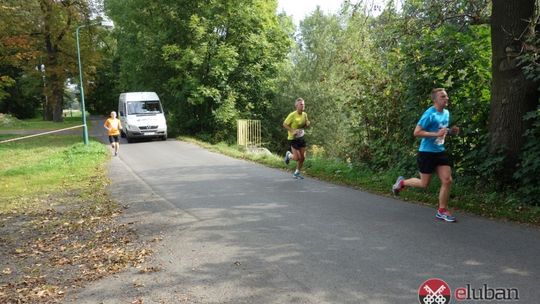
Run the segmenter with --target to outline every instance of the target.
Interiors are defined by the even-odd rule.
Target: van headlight
[[[127,127],[128,130],[133,131],[138,131],[136,132],[140,131],[138,127],[136,125],[132,125],[128,124]]]

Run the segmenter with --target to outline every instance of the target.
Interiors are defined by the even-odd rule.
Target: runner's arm
[[[289,132],[293,133],[295,132],[295,128],[294,130],[290,125],[285,122],[283,123],[283,127],[289,131]]]
[[[426,131],[419,125],[418,124],[415,128],[413,135],[416,137],[438,137],[443,136],[446,134],[447,130],[447,128],[442,128],[437,132],[430,132]]]

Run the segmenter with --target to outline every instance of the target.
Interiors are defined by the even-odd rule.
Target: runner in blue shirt
[[[395,196],[407,186],[419,188],[427,188],[431,180],[432,174],[435,172],[441,181],[441,187],[439,193],[439,207],[435,218],[450,222],[456,221],[456,218],[447,210],[452,181],[451,170],[451,162],[445,150],[444,143],[447,135],[457,135],[460,129],[455,126],[449,129],[450,113],[446,108],[448,104],[448,96],[444,88],[437,88],[432,90],[431,97],[433,101],[433,105],[425,111],[418,123],[414,131],[414,136],[421,138],[417,161],[420,173],[420,178],[412,178],[406,179],[400,175],[391,189]]]

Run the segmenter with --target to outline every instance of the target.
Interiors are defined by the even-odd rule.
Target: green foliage
[[[525,37],[523,45],[523,49],[518,58],[518,63],[521,67],[526,77],[540,86],[540,1],[537,0],[535,7],[536,8],[531,19],[526,21],[530,22],[524,35]]]
[[[395,35],[403,25],[395,12],[387,11],[378,19],[373,19],[345,6],[340,16],[327,16],[316,10],[301,23],[298,47],[293,55],[295,66],[288,81],[293,84],[287,87],[291,111],[294,93],[306,99],[308,112],[314,126],[309,138],[311,143],[322,146],[327,156],[349,159],[353,162],[366,164],[375,169],[384,169],[397,166],[412,174],[416,169],[414,158],[417,141],[412,135],[414,127],[423,111],[432,104],[428,95],[433,87],[446,87],[452,99],[450,108],[454,122],[462,126],[461,137],[449,140],[453,155],[460,160],[481,145],[481,137],[486,131],[485,126],[489,109],[490,53],[489,27],[485,26],[473,26],[462,29],[452,25],[442,26],[432,31],[426,29],[419,35],[400,37],[400,43],[395,42]],[[463,172],[469,167],[458,160],[457,169]],[[475,158],[470,160],[478,162],[484,158]]]
[[[22,70],[18,70],[18,73],[11,73],[15,78],[11,87],[7,88],[6,92],[9,96],[3,101],[0,100],[0,112],[10,113],[20,119],[32,118],[36,116],[37,110],[41,102],[42,97],[41,93],[42,87],[41,79],[33,73],[25,74]]]
[[[6,98],[10,96],[10,95],[6,90],[6,89],[15,85],[15,80],[9,76],[5,75],[6,76],[2,75],[0,77],[0,102]]]
[[[23,123],[22,121],[8,114],[6,114],[0,113],[0,128],[5,127],[9,128],[9,127],[22,125]]]
[[[388,118],[396,113],[384,103],[389,100],[389,96],[392,89],[387,86],[389,81],[383,63],[370,32],[368,17],[358,12],[354,13],[351,7],[345,6],[340,16],[326,15],[318,10],[301,22],[298,46],[293,54],[292,60],[295,66],[288,81],[291,85],[284,87],[289,91],[284,95],[288,100],[279,104],[287,105],[287,112],[293,111],[294,98],[299,97],[306,99],[306,110],[311,118],[313,128],[308,135],[310,143],[323,147],[327,156],[348,159],[357,162],[378,163],[371,147],[382,137],[388,134],[388,125],[393,120]],[[278,121],[284,121],[282,116]]]
[[[524,203],[540,206],[540,160],[538,156],[540,155],[540,105],[537,110],[528,113],[524,119],[532,122],[532,127],[527,130],[525,134],[526,142],[521,157],[521,161],[513,177],[518,181],[520,186],[517,192]]]
[[[429,96],[431,89],[437,87],[445,87],[450,95],[449,108],[451,115],[451,124],[460,126],[460,137],[449,138],[449,145],[452,156],[457,160],[455,165],[458,172],[465,175],[475,175],[479,173],[476,169],[478,164],[485,160],[485,155],[477,154],[485,145],[484,138],[487,132],[486,123],[488,118],[490,98],[490,60],[491,56],[489,28],[485,26],[472,26],[460,31],[457,27],[450,25],[445,25],[433,31],[425,31],[420,39],[411,37],[402,49],[407,59],[403,67],[403,81],[407,84],[404,96],[404,106],[401,114],[402,128],[409,128],[411,133],[420,115],[431,103]]]
[[[533,205],[540,206],[540,161],[538,157],[540,154],[540,100],[538,100],[538,105],[537,110],[527,113],[523,119],[528,123],[529,127],[524,135],[525,139],[525,143],[521,155],[521,159],[517,169],[513,175],[519,186],[516,192],[522,202]],[[518,61],[527,79],[531,80],[538,85],[538,91],[540,88],[540,1],[536,1],[535,10],[529,24],[528,29],[525,34],[526,38],[524,42],[524,50],[519,57]]]
[[[90,93],[86,95],[86,100],[87,110],[92,113],[97,114],[108,115],[113,110],[117,111],[118,105],[118,98],[121,93],[118,86],[120,84],[117,76],[119,71],[118,64],[119,58],[115,55],[111,54],[110,57],[105,58],[99,66],[96,72],[95,81],[91,87]]]
[[[119,88],[123,90],[140,91],[145,90],[156,91],[163,99],[168,116],[169,129],[174,133],[193,134],[212,134],[215,140],[232,140],[235,134],[236,118],[260,118],[267,115],[271,101],[278,89],[276,79],[280,75],[290,44],[287,28],[282,27],[281,17],[275,15],[277,1],[213,1],[203,2],[181,1],[128,1],[110,0],[105,3],[112,18],[119,27],[118,35],[120,58],[120,79]]]

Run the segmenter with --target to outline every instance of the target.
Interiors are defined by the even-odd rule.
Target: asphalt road
[[[110,165],[111,191],[116,198],[129,206],[123,220],[133,225],[143,239],[150,240],[158,236],[161,240],[155,243],[155,257],[145,265],[160,268],[158,272],[140,273],[137,268],[97,282],[66,301],[80,303],[128,303],[140,299],[147,303],[418,303],[418,289],[423,282],[431,278],[439,278],[447,282],[452,291],[461,287],[503,289],[516,288],[519,292],[519,301],[511,303],[538,303],[540,296],[540,230],[522,225],[500,222],[457,213],[459,223],[447,223],[434,219],[435,209],[323,182],[313,179],[293,180],[290,173],[209,152],[189,143],[169,140],[122,144],[119,156],[112,159]],[[494,301],[470,301],[456,303],[498,303]]]

